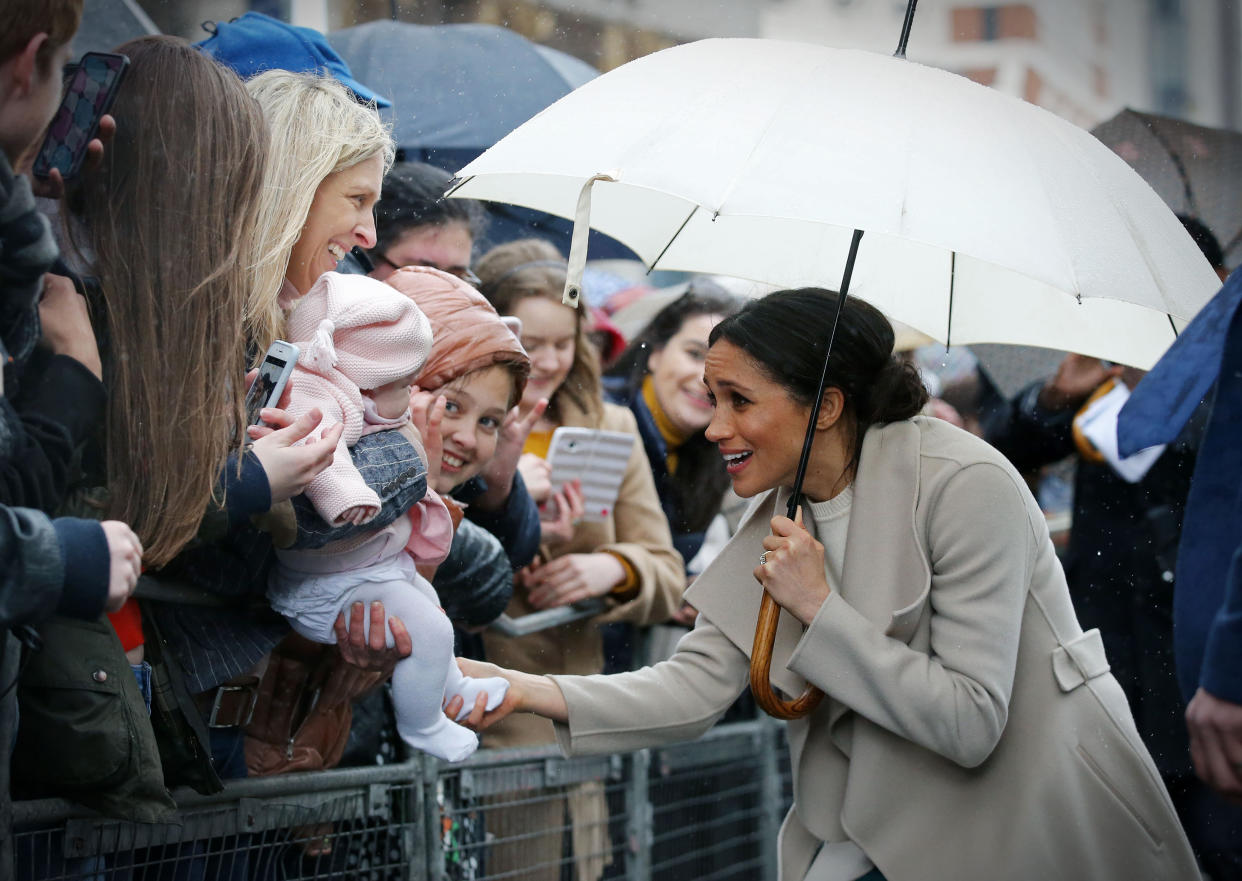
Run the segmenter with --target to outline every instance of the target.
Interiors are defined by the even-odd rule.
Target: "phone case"
[[[551,468],[550,482],[557,491],[571,480],[580,479],[584,498],[585,520],[599,523],[611,515],[635,440],[634,436],[628,433],[572,427],[559,427],[554,431],[547,460]]]
[[[66,181],[78,175],[89,142],[97,133],[100,118],[110,109],[129,62],[125,56],[109,53],[87,53],[76,66],[33,166],[35,177],[46,178],[53,167],[58,169]]]
[[[278,340],[268,349],[255,379],[247,393],[244,406],[248,425],[258,424],[260,411],[265,407],[276,407],[294,368],[299,354],[298,346]]]

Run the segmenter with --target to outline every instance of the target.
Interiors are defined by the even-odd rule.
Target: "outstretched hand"
[[[509,671],[495,665],[465,658],[457,658],[456,662],[465,676],[478,678],[493,677],[504,677],[510,684],[503,702],[490,712],[486,710],[488,696],[485,691],[477,695],[474,706],[467,717],[458,722],[463,725],[476,731],[482,731],[516,711],[522,703],[523,695],[520,677],[512,676]],[[444,709],[446,717],[455,720],[465,703],[460,695],[454,695],[445,705]]]
[[[767,560],[753,570],[754,577],[781,607],[788,611],[804,624],[809,624],[831,592],[825,575],[825,548],[804,527],[802,510],[799,506],[795,521],[783,516],[773,517],[770,522],[772,533],[762,541]]]
[[[261,412],[262,420],[275,428],[271,430],[252,425],[249,430],[251,438],[257,437],[252,448],[268,478],[272,504],[286,500],[303,492],[313,479],[331,463],[344,427],[342,423],[336,423],[326,428],[316,437],[311,435],[322,420],[322,412],[315,407],[295,420],[286,411],[265,407]]]

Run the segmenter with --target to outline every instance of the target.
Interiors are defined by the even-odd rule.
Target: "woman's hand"
[[[508,680],[509,686],[505,698],[497,708],[490,712],[486,711],[487,693],[479,694],[469,716],[458,723],[474,730],[484,730],[514,712],[531,712],[556,722],[567,722],[568,709],[562,692],[549,677],[499,668],[494,665],[459,657],[456,662],[464,675],[474,677],[498,676]],[[460,711],[463,703],[461,696],[454,696],[445,706],[445,715],[453,720]]]
[[[521,474],[529,494],[536,503],[541,505],[547,501],[551,495],[550,466],[544,459],[531,453],[524,453],[518,458],[517,469]]]
[[[439,482],[442,463],[443,443],[441,427],[446,405],[446,397],[426,392],[416,387],[411,387],[411,421],[418,430],[423,442],[426,459],[427,487],[434,490]]]
[[[464,676],[476,678],[501,677],[510,683],[503,702],[489,713],[486,709],[488,695],[484,692],[477,695],[475,704],[467,718],[460,720],[460,724],[477,731],[484,730],[514,712],[522,710],[523,696],[521,677],[510,671],[492,664],[458,657],[456,661]],[[454,720],[463,707],[463,698],[459,695],[454,695],[445,705],[444,710],[447,717]]]
[[[481,474],[488,487],[487,491],[473,502],[483,510],[496,510],[502,507],[508,498],[524,445],[531,430],[546,409],[548,403],[547,399],[541,399],[526,414],[521,413],[519,406],[514,406],[506,416],[500,428],[496,450],[490,462],[485,465]]]
[[[316,407],[294,421],[284,410],[265,408],[261,411],[261,419],[277,428],[271,429],[251,425],[249,432],[252,438],[256,437],[252,449],[267,475],[273,505],[303,492],[312,480],[331,463],[344,427],[343,423],[336,423],[322,431],[318,438],[310,436],[322,419],[322,413]],[[306,443],[298,445],[305,437]]]
[[[569,554],[540,565],[531,564],[519,573],[519,577],[528,590],[528,602],[537,609],[548,609],[568,605],[582,600],[606,595],[626,579],[626,571],[619,559],[611,554],[601,552],[585,554]]]
[[[352,604],[347,627],[344,611],[339,615],[334,625],[338,650],[344,663],[363,672],[381,673],[379,682],[390,676],[398,660],[408,657],[412,651],[412,641],[402,621],[395,617],[385,618],[385,611],[382,603],[377,601],[370,605],[368,628],[363,602]],[[393,647],[387,647],[386,631],[392,631]]]
[[[105,607],[106,611],[112,613],[118,612],[134,591],[141,571],[142,544],[138,537],[127,524],[119,521],[103,521],[100,525],[103,531],[110,557],[110,565],[108,589]]]
[[[44,275],[44,287],[38,307],[43,339],[52,352],[73,358],[86,367],[98,379],[102,379],[101,360],[86,301],[75,289],[72,281],[65,277],[48,273]]]
[[[767,561],[754,569],[753,575],[781,607],[788,611],[804,624],[809,624],[831,592],[825,574],[825,547],[812,537],[803,525],[802,510],[799,506],[796,521],[783,516],[774,517],[770,522],[772,533],[762,541]]]
[[[580,481],[575,479],[539,507],[542,514],[549,510],[555,515],[553,519],[540,519],[542,541],[552,544],[564,542],[572,538],[577,524],[585,513],[584,501]]]

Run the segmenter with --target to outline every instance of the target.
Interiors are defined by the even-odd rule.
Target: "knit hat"
[[[375,389],[401,378],[419,374],[432,347],[432,330],[427,318],[410,298],[398,295],[384,283],[365,276],[328,272],[323,274],[297,305],[287,322],[288,338],[300,348],[299,367],[327,377],[335,370],[362,390]]]
[[[387,278],[387,283],[415,301],[430,321],[434,338],[433,346],[417,382],[420,387],[431,390],[440,388],[464,374],[493,366],[506,366],[514,379],[514,401],[519,400],[530,371],[530,361],[516,334],[520,332],[520,321],[501,317],[483,295],[457,277],[429,267],[411,266],[399,269]]]

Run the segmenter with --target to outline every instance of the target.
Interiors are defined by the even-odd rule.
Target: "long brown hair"
[[[510,315],[521,300],[531,297],[540,297],[560,303],[565,283],[567,268],[566,260],[552,244],[540,239],[530,238],[505,243],[490,250],[479,261],[475,271],[480,279],[482,292],[501,315]],[[588,338],[589,320],[584,306],[574,309],[576,325],[573,360],[569,373],[550,399],[547,414],[551,421],[560,422],[558,402],[564,395],[584,412],[592,423],[598,424],[603,415],[603,402],[600,376],[601,370],[596,351]]]
[[[179,39],[159,36],[132,40],[117,49],[130,58],[130,72],[112,108],[118,130],[98,174],[87,176],[69,203],[82,222],[80,251],[90,256],[102,290],[104,327],[98,329],[107,350],[106,479],[108,494],[104,516],[128,522],[143,542],[147,566],[163,566],[194,536],[216,490],[229,451],[238,443],[245,354],[242,315],[252,282],[250,243],[253,239],[269,138],[259,109],[236,75]]]

